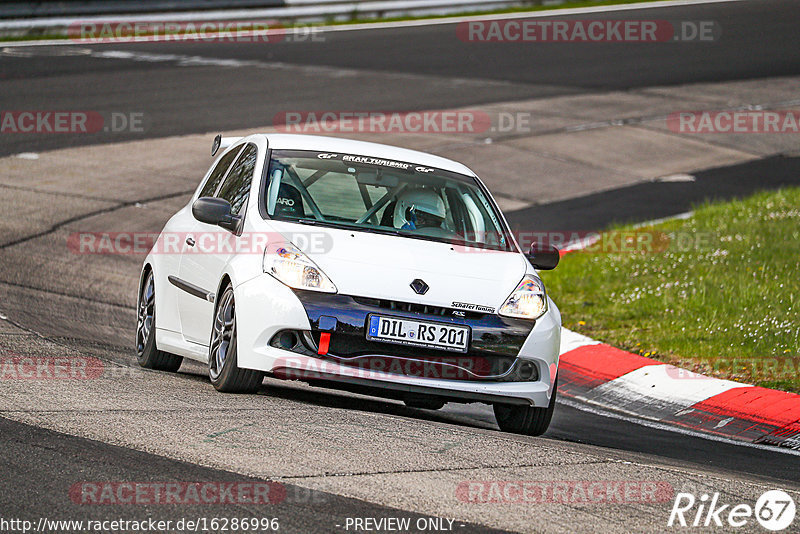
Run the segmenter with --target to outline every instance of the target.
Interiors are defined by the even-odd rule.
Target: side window
[[[212,172],[200,193],[199,197],[213,197],[218,185],[224,176],[227,170],[239,151],[237,148],[227,153],[221,158]]]
[[[257,147],[252,144],[248,144],[236,161],[221,188],[217,196],[230,202],[233,214],[238,215],[244,206],[248,198],[258,154]]]

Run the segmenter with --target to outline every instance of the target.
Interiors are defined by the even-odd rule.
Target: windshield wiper
[[[363,226],[363,225],[343,223],[339,223],[331,221],[320,221],[316,219],[310,219],[305,218],[301,219],[285,219],[289,221],[317,226],[326,226],[341,229],[357,231],[362,231],[372,233],[381,233],[393,235],[404,235],[399,230],[390,228]]]

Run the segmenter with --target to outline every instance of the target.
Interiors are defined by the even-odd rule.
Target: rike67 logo
[[[736,528],[751,524],[754,519],[764,528],[771,531],[782,531],[792,525],[796,514],[796,504],[790,495],[780,490],[770,490],[762,494],[753,506],[744,503],[736,504],[722,503],[719,492],[712,495],[704,493],[697,499],[693,493],[680,492],[676,495],[667,525],[671,527],[731,527]]]

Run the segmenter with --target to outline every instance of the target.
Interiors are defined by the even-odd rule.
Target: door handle
[[[191,247],[193,247],[195,244],[195,240],[191,237],[187,237],[186,240],[186,244],[187,244]]]

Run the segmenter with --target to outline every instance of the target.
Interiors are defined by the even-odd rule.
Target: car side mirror
[[[560,251],[555,247],[549,244],[533,243],[527,256],[527,257],[533,267],[539,270],[552,270],[558,265],[560,258]]]
[[[200,197],[192,204],[192,214],[198,221],[213,225],[217,225],[231,231],[236,232],[240,219],[239,217],[232,215],[232,208],[230,203],[226,200],[218,198],[208,197]]]

